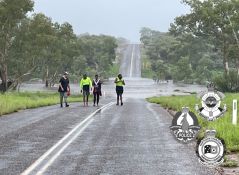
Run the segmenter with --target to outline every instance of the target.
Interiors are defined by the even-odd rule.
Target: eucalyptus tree
[[[116,38],[110,36],[102,35],[98,36],[94,35],[83,35],[78,38],[79,48],[81,56],[80,57],[81,59],[86,61],[85,70],[90,71],[91,74],[96,73],[96,72],[102,75],[107,77],[107,75],[112,65],[116,58],[116,54],[117,42]]]
[[[176,18],[174,24],[171,25],[170,31],[176,35],[181,34],[190,34],[197,37],[201,37],[211,39],[211,43],[213,43],[215,47],[220,49],[222,54],[223,60],[224,70],[227,75],[229,72],[229,49],[231,44],[235,44],[237,40],[237,35],[235,31],[238,31],[238,17],[239,7],[238,9],[239,1],[235,0],[203,0],[205,1],[197,0],[184,0],[182,1],[191,7],[191,13],[181,16]]]
[[[8,77],[8,72],[9,56],[9,52],[15,40],[16,34],[18,32],[19,28],[21,25],[22,20],[26,18],[26,15],[28,12],[33,10],[33,6],[34,4],[32,0],[1,0],[0,3],[0,55],[0,76],[2,83],[2,91],[6,91],[8,87],[7,85]]]

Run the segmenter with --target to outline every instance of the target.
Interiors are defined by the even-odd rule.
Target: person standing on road
[[[125,85],[125,81],[124,81],[122,76],[120,73],[117,78],[116,78],[114,82],[116,85],[117,100],[117,104],[115,105],[119,105],[119,98],[121,102],[121,107],[123,105],[122,96],[124,90],[123,87]]]
[[[93,106],[95,106],[97,104],[98,107],[100,96],[102,95],[101,91],[101,87],[102,83],[98,76],[99,75],[95,75],[95,79],[93,81],[93,93],[94,97],[93,102],[94,103]]]
[[[80,82],[81,93],[83,93],[83,98],[84,106],[88,106],[88,101],[90,93],[90,91],[92,87],[92,82],[90,78],[86,76],[88,75],[86,74],[84,74],[83,77]]]
[[[60,82],[58,91],[60,94],[60,105],[61,109],[63,106],[63,99],[64,97],[65,106],[68,107],[69,107],[68,103],[67,102],[68,93],[70,92],[70,89],[68,75],[69,75],[68,72],[65,72],[59,82],[59,84]]]

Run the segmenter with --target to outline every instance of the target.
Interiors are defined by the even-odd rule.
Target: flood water
[[[154,82],[154,81],[150,79],[140,78],[124,78],[126,85],[124,89],[124,97],[131,98],[145,98],[155,96],[159,96],[180,95],[187,95],[191,93],[198,93],[198,92],[206,90],[206,87],[204,86],[197,85],[177,84],[170,81],[168,82],[162,82],[158,84]],[[35,84],[26,84],[26,83],[21,86],[20,91],[30,91],[37,92],[35,91],[46,92],[46,91],[53,92],[57,92],[57,87],[56,87],[49,89],[45,88],[44,85],[39,83]],[[103,82],[102,89],[103,96],[114,96],[115,94],[115,89],[114,78],[111,78],[107,81]],[[79,84],[71,84],[71,93],[74,94],[78,94],[80,93],[80,89]]]
[[[124,50],[123,56],[120,63],[120,73],[126,78],[124,78],[126,85],[124,89],[124,97],[129,98],[145,98],[155,96],[181,95],[187,95],[185,94],[195,93],[206,90],[205,86],[196,85],[176,84],[171,81],[167,82],[160,82],[159,84],[155,83],[152,79],[141,78],[141,52],[139,44],[129,44]],[[102,92],[103,96],[115,96],[115,89],[114,78],[111,78],[107,81],[103,81]],[[57,87],[52,89],[48,89],[44,88],[44,84],[23,84],[20,89],[22,91],[53,91],[57,92]],[[71,84],[71,94],[80,94],[80,89],[79,84]]]

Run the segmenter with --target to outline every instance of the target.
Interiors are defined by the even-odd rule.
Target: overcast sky
[[[60,22],[58,23],[68,22],[72,25],[76,34],[88,33],[93,34],[106,34],[118,37],[124,37],[134,42],[138,42],[140,37],[139,31],[143,27],[148,27],[152,29],[157,30],[164,32],[168,30],[170,24],[174,19],[177,16],[187,13],[190,10],[186,6],[180,3],[181,0],[35,0],[35,13],[41,12],[50,17],[51,17],[54,22]]]

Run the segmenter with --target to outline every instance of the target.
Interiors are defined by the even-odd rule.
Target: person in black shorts
[[[58,91],[60,94],[60,107],[63,107],[63,99],[64,97],[65,106],[68,107],[69,107],[68,103],[67,102],[67,96],[68,98],[67,92],[71,91],[70,90],[68,75],[68,72],[65,72],[61,79],[60,78],[59,84],[60,82]]]
[[[119,105],[119,98],[121,102],[121,107],[123,105],[122,96],[124,90],[123,86],[125,85],[125,81],[123,79],[121,74],[119,74],[117,78],[116,78],[114,82],[116,85],[117,100],[116,106],[117,105]]]
[[[90,93],[90,92],[92,89],[92,82],[90,78],[86,76],[88,75],[86,74],[84,74],[82,80],[81,78],[80,85],[81,91],[83,94],[83,98],[84,106],[88,106],[88,101]]]
[[[101,91],[101,87],[102,83],[100,79],[99,80],[98,75],[95,75],[95,79],[93,81],[93,93],[94,97],[93,102],[94,103],[93,106],[95,106],[97,104],[98,107],[100,96],[102,95]]]

